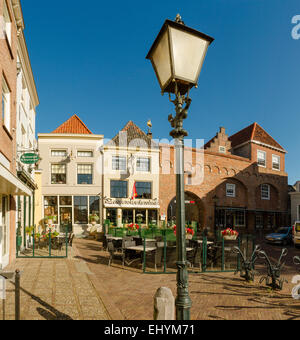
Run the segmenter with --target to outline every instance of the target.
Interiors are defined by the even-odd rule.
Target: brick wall
[[[186,184],[185,191],[193,193],[201,200],[204,210],[204,225],[213,229],[215,204],[213,198],[216,194],[219,199],[217,205],[229,207],[245,207],[249,210],[254,210],[261,209],[273,211],[287,211],[288,197],[288,184],[287,175],[284,171],[284,153],[281,154],[283,160],[281,163],[282,171],[273,171],[268,168],[261,168],[257,166],[256,159],[249,159],[229,154],[225,155],[218,153],[204,150],[204,164],[198,164],[198,168],[202,168],[204,172],[204,178],[203,183],[195,185]],[[160,174],[160,198],[161,214],[167,214],[168,207],[170,202],[176,195],[176,181],[174,171],[174,150],[172,146],[169,159],[165,159],[169,152],[161,152],[164,156],[160,163],[163,164],[170,162],[170,174]],[[271,188],[271,201],[261,201],[260,189],[261,184],[269,184]],[[236,197],[232,198],[226,197],[226,183],[236,184]],[[193,150],[193,166],[197,169],[196,154],[196,150]],[[248,221],[250,230],[254,228],[254,219],[252,216]],[[186,183],[192,182],[190,178],[186,175]],[[255,146],[252,153],[255,154]],[[271,154],[274,151],[270,150]]]

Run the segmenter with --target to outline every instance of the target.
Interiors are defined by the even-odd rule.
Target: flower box
[[[232,236],[223,236],[224,240],[229,240],[227,241],[233,240],[237,240],[238,236],[239,235],[234,235]]]

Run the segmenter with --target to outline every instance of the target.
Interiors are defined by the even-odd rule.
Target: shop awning
[[[17,196],[31,196],[32,194],[31,190],[24,184],[14,175],[5,167],[1,164],[0,165],[0,194],[3,194]]]

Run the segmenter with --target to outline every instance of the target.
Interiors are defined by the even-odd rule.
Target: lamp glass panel
[[[197,83],[203,63],[209,45],[208,41],[201,38],[190,33],[185,32],[174,28],[170,28],[172,51],[174,59],[174,68],[175,78],[179,77],[184,79],[192,83]]]
[[[156,69],[158,77],[158,79],[162,88],[166,85],[171,76],[170,52],[169,46],[168,33],[167,31],[166,31],[157,45],[155,50],[154,51],[152,56],[152,60]]]

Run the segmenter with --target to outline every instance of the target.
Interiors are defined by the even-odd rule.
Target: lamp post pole
[[[188,283],[188,276],[186,252],[185,207],[184,173],[184,139],[188,134],[183,128],[183,121],[187,118],[187,114],[191,101],[188,94],[184,96],[181,95],[178,90],[177,84],[175,84],[176,88],[175,93],[176,98],[172,101],[170,95],[170,100],[175,104],[176,116],[169,115],[169,120],[174,130],[169,134],[175,139],[176,159],[176,205],[177,207],[176,212],[177,222],[176,220],[177,227],[176,231],[177,245],[177,287],[176,310],[176,320],[190,320],[190,311],[192,304],[189,294]],[[186,103],[185,107],[182,106]]]

